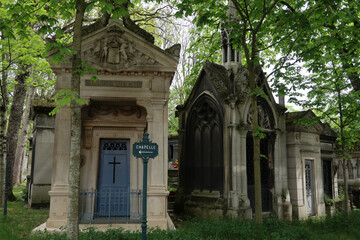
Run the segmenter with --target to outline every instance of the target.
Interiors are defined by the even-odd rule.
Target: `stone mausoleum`
[[[31,207],[48,206],[50,199],[48,193],[51,187],[51,178],[54,142],[54,130],[55,118],[48,114],[54,109],[54,103],[47,101],[37,99],[33,99],[31,106],[31,117],[33,121],[33,140],[31,146],[30,158],[29,158],[31,169],[30,173],[27,177],[28,198],[28,202]]]
[[[156,158],[149,161],[148,178],[148,226],[164,229],[174,226],[167,213],[168,127],[168,108],[169,88],[177,66],[180,46],[176,45],[168,49],[163,50],[123,26],[121,21],[111,21],[105,28],[96,30],[84,36],[82,44],[82,59],[98,70],[97,81],[91,81],[92,74],[86,74],[81,77],[81,98],[86,99],[89,104],[82,107],[81,171],[79,220],[83,224],[99,224],[98,227],[110,223],[113,227],[120,226],[126,229],[140,229],[142,190],[142,160],[135,158],[132,154],[133,143],[141,140],[144,132],[150,133],[149,139],[159,145],[159,153]],[[71,109],[63,106],[56,115],[54,135],[54,151],[52,167],[50,197],[50,213],[45,228],[58,228],[66,225],[67,219],[68,189],[68,181],[70,150]],[[51,66],[57,77],[56,90],[69,89],[71,76],[71,61]]]
[[[254,211],[254,189],[253,144],[251,126],[251,108],[249,94],[249,74],[246,68],[241,65],[241,54],[232,47],[231,30],[224,29],[222,35],[223,65],[206,62],[185,105],[178,106],[179,126],[179,184],[175,209],[191,215],[210,217],[226,216],[251,218]],[[259,65],[256,69],[256,85],[261,88],[267,97],[258,97],[259,124],[264,130],[266,137],[260,141],[261,155],[261,175],[262,209],[264,213],[272,213],[280,218],[289,219],[293,216],[300,218],[325,214],[324,192],[333,199],[337,196],[337,182],[335,172],[335,143],[336,135],[329,126],[318,121],[311,124],[299,123],[300,119],[315,120],[314,112],[308,111],[292,113],[285,108],[283,98],[276,102],[262,70]],[[230,1],[228,15],[237,16]]]
[[[345,159],[345,167],[346,165],[345,171],[346,173],[350,198],[351,206],[352,209],[356,208],[359,209],[360,207],[360,144],[359,141],[349,153],[350,157],[349,159]],[[337,173],[339,185],[344,188],[344,167],[343,163],[344,159],[341,159],[338,155],[337,162]]]

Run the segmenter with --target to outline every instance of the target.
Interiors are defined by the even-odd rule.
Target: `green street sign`
[[[157,156],[158,154],[158,146],[156,143],[152,143],[149,139],[149,135],[148,133],[144,133],[143,135],[143,139],[139,142],[133,144],[133,155],[138,158],[142,158],[143,162],[143,191],[142,222],[141,226],[142,230],[142,240],[146,240],[147,224],[147,214],[146,216],[147,210],[147,170],[148,166],[149,158],[153,158]]]
[[[138,158],[145,158],[143,157],[150,158],[155,158],[158,154],[158,146],[156,143],[152,143],[149,139],[148,137],[149,135],[148,133],[144,133],[142,141],[134,143],[133,146],[133,155]]]

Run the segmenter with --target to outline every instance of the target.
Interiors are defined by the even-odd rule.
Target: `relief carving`
[[[136,45],[133,40],[130,39],[125,36],[124,33],[118,32],[112,32],[101,39],[96,39],[92,45],[87,49],[83,51],[83,57],[85,61],[98,65],[101,67],[117,70],[123,69],[139,65],[149,65],[153,66],[155,65],[159,65],[160,63],[150,56],[136,49]]]
[[[270,119],[269,115],[265,109],[260,105],[258,105],[258,122],[259,126],[265,129],[270,129],[272,128]],[[252,114],[251,107],[250,105],[250,110],[247,116],[247,123],[250,124],[252,123]]]
[[[113,105],[102,105],[94,104],[90,106],[88,114],[89,117],[92,118],[97,115],[103,116],[106,115],[112,115],[117,117],[118,115],[130,116],[135,114],[138,119],[140,119],[142,115],[141,108],[137,106],[133,106]]]
[[[100,57],[100,62],[104,63],[115,64],[119,64],[121,60],[122,62],[123,60],[124,64],[126,68],[126,64],[125,61],[128,60],[128,55],[133,57],[134,51],[132,47],[132,43],[127,39],[116,36],[112,36],[100,42],[101,45],[100,50],[101,48]]]
[[[320,129],[319,128],[316,124],[314,125],[308,125],[310,126],[302,125],[300,127],[300,131],[311,132],[311,133],[315,133],[319,132]]]
[[[234,81],[235,81],[235,89],[238,95],[240,102],[245,102],[250,92],[249,80],[249,76],[248,71],[245,67],[241,66],[240,65],[238,72],[236,73]]]

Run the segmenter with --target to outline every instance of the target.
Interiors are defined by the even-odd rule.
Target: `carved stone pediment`
[[[227,74],[227,70],[223,66],[207,61],[206,61],[203,68],[209,78],[210,82],[211,81],[221,97],[225,99],[228,95],[229,86]]]
[[[298,130],[298,131],[305,132],[316,133],[320,133],[322,131],[322,127],[320,123],[319,125],[318,123],[313,125],[307,126],[303,125],[299,125]]]
[[[83,54],[83,60],[91,64],[96,65],[102,68],[113,70],[123,70],[138,66],[156,66],[161,64],[150,55],[139,50],[136,43],[129,37],[119,28],[110,28],[105,36],[98,38],[92,41],[92,44],[88,44],[88,47],[84,49]]]
[[[107,26],[89,32],[82,38],[82,62],[84,62],[84,68],[90,67],[97,70],[99,75],[104,75],[116,73],[117,75],[121,74],[128,75],[128,73],[145,72],[154,73],[163,72],[173,74],[178,63],[180,49],[180,45],[176,45],[166,50],[160,48],[149,42],[136,33],[124,27],[122,21],[115,20],[110,22]],[[64,56],[67,61],[51,66],[54,71],[70,73],[72,68],[71,62],[72,58],[71,54]],[[48,56],[50,60],[56,53],[56,49]]]

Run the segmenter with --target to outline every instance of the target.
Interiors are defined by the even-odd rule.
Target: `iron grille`
[[[142,194],[141,190],[119,189],[110,188],[100,191],[93,189],[80,191],[80,208],[79,219],[80,223],[88,224],[107,223],[109,224],[114,223],[137,223],[141,222],[142,210]]]

